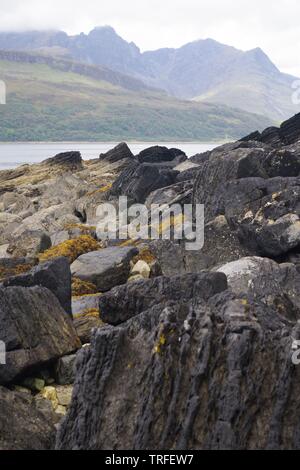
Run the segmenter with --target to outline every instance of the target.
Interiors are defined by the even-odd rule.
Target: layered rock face
[[[0,314],[1,324],[0,339],[6,346],[6,364],[0,366],[0,384],[12,382],[32,369],[40,367],[49,362],[76,351],[81,345],[72,322],[60,305],[57,298],[47,289],[40,287],[27,288],[19,287],[0,288]]]
[[[106,327],[94,333],[91,347],[80,354],[77,364],[77,377],[74,396],[69,413],[58,434],[57,449],[266,449],[299,448],[299,420],[295,413],[300,404],[297,390],[300,383],[300,370],[292,364],[291,354],[294,338],[299,337],[299,323],[289,321],[272,306],[261,302],[246,294],[238,295],[225,291],[206,300],[197,297],[187,302],[173,302],[155,306],[117,327]]]

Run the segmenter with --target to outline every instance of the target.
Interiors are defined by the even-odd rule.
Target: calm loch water
[[[88,159],[97,158],[99,154],[104,153],[118,144],[113,142],[103,143],[83,143],[79,142],[71,143],[64,143],[0,143],[0,170],[14,168],[25,163],[30,164],[40,162],[59,153],[73,150],[81,152],[83,159]],[[133,154],[137,154],[143,150],[153,145],[162,145],[171,148],[180,148],[190,157],[196,154],[215,148],[219,144],[215,143],[193,143],[167,142],[161,143],[140,142],[138,143],[132,143],[128,144]]]

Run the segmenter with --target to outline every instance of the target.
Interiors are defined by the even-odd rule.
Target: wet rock
[[[0,384],[11,382],[32,370],[40,368],[64,355],[70,354],[80,348],[81,344],[70,318],[62,308],[57,299],[49,290],[42,287],[25,288],[21,287],[0,288],[0,321],[2,326],[0,332],[0,339],[6,346],[6,366],[0,368]]]
[[[214,295],[227,289],[227,281],[226,276],[221,273],[207,273],[203,272],[198,274],[189,274],[181,276],[167,277],[160,277],[128,284],[115,288],[100,298],[99,303],[101,318],[104,322],[113,325],[117,325],[125,321],[158,304],[164,304],[169,301],[187,301],[193,297],[207,299]]]
[[[129,247],[111,247],[95,252],[91,252],[81,256],[71,265],[71,269],[72,275],[85,281],[92,282],[97,288],[99,292],[107,291],[118,285],[126,283],[130,272],[130,261],[138,252],[137,248]]]
[[[31,400],[23,394],[11,391],[3,387],[0,387],[0,450],[48,450],[53,449],[56,431],[52,420],[46,418],[45,414],[40,411]]]
[[[71,300],[71,275],[70,266],[66,258],[61,257],[38,265],[25,274],[10,278],[4,281],[4,287],[17,286],[27,287],[40,286],[48,288],[55,295],[66,312],[70,315],[72,315]]]

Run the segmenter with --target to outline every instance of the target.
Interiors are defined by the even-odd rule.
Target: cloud
[[[199,0],[113,0],[107,2],[96,0],[19,0],[0,0],[1,11],[0,30],[61,29],[73,34],[83,31],[87,32],[97,25],[107,24],[113,26],[121,36],[130,41],[134,41],[143,50],[154,49],[162,47],[177,47],[192,40],[209,37],[244,50],[261,47],[282,71],[300,75],[300,61],[298,52],[300,44],[299,26],[300,4],[298,0],[277,0],[273,2],[265,2],[258,0]]]

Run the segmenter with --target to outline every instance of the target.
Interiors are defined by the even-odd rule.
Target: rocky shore
[[[78,151],[60,154],[41,163],[0,172],[0,340],[6,347],[6,364],[0,364],[0,449],[300,449],[300,367],[294,360],[300,335],[300,114],[277,128],[272,128],[188,159],[180,150],[154,146],[134,156],[125,143],[91,161],[83,161]],[[104,202],[117,203],[119,196],[127,196],[130,204],[205,204],[205,242],[201,251],[187,251],[183,240],[105,240],[97,238],[97,207]]]

